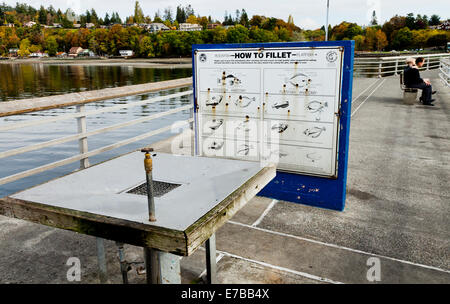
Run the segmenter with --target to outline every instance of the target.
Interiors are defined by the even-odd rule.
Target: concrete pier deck
[[[347,198],[345,212],[337,212],[259,197],[255,198],[216,233],[218,256],[218,282],[223,283],[367,283],[368,259],[372,257],[379,259],[381,270],[380,283],[450,283],[450,90],[439,83],[437,71],[423,72],[423,76],[430,78],[437,90],[435,107],[426,107],[419,104],[403,106],[398,77],[354,78]],[[68,257],[79,257],[82,269],[81,283],[98,283],[95,238],[0,216],[0,283],[69,283],[66,278]],[[205,252],[199,249],[195,254],[181,261],[183,283],[197,283],[205,272],[204,266]],[[110,283],[121,283],[121,278],[116,249],[113,242],[106,241],[109,277]],[[126,245],[127,261],[143,261],[141,248]],[[130,283],[144,283],[145,276],[138,276],[134,270],[129,273]],[[161,152],[169,152],[171,141],[164,141],[154,147]]]

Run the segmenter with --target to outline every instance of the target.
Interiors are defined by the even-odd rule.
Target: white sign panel
[[[195,54],[195,81],[197,112],[197,138],[199,153],[205,156],[276,162],[279,170],[319,176],[335,177],[336,173],[340,94],[342,71],[343,49],[339,47],[318,47],[314,48],[288,47],[278,48],[198,49]]]

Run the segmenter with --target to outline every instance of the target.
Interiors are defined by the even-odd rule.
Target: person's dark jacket
[[[418,85],[424,83],[423,79],[421,77],[420,79],[420,74],[418,69],[416,68],[407,67],[404,71],[404,84],[407,88],[408,87],[415,85]]]

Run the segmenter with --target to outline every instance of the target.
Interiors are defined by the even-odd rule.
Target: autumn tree
[[[375,35],[376,42],[375,43],[377,52],[378,51],[380,51],[384,49],[388,44],[387,38],[385,33],[380,29],[378,29]]]
[[[198,24],[198,20],[196,16],[194,15],[190,15],[186,20],[187,23],[196,24]]]

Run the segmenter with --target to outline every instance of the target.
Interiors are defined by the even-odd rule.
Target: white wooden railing
[[[450,87],[450,58],[448,57],[446,58],[441,58],[440,63],[440,68],[439,66],[440,73],[439,71],[439,76],[443,83],[448,87]]]
[[[76,105],[76,113],[68,114],[64,114],[56,117],[44,118],[37,120],[22,122],[5,124],[0,126],[0,132],[8,131],[26,127],[48,124],[53,122],[74,119],[77,121],[77,130],[76,134],[18,148],[0,152],[0,160],[4,158],[18,155],[24,153],[73,141],[78,141],[79,149],[79,154],[31,169],[8,176],[0,178],[0,185],[8,183],[61,166],[75,162],[80,160],[80,170],[89,167],[89,157],[136,142],[155,135],[166,132],[171,130],[172,126],[167,126],[99,148],[89,151],[87,142],[89,137],[122,128],[156,119],[176,113],[189,110],[190,114],[190,118],[184,122],[191,125],[193,121],[193,103],[166,111],[132,120],[119,123],[106,127],[87,132],[86,119],[87,116],[116,111],[122,109],[151,104],[161,101],[173,98],[179,98],[183,96],[191,96],[194,92],[191,90],[152,98],[124,104],[117,105],[89,111],[85,110],[85,101],[80,101],[80,104]],[[26,112],[37,112],[42,110],[36,108],[36,110],[31,109]],[[184,85],[180,87],[188,87],[191,85]]]
[[[438,53],[440,54],[416,55],[399,56],[387,57],[355,57],[354,66],[354,73],[356,76],[373,77],[381,77],[393,75],[398,75],[406,66],[405,58],[412,57],[414,58],[419,57],[424,57],[424,64],[421,70],[427,70],[439,68],[441,64],[440,59],[450,59],[450,53]]]

